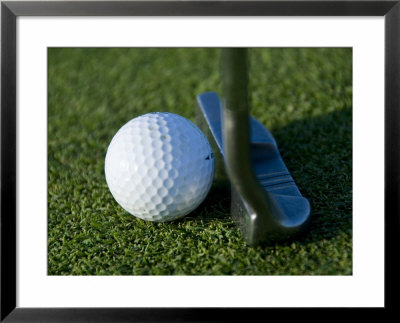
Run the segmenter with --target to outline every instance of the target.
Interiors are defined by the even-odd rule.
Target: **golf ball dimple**
[[[214,173],[214,161],[211,147],[206,137],[195,124],[181,116],[171,113],[149,113],[133,119],[128,122],[115,134],[108,148],[105,160],[105,177],[111,193],[120,206],[131,214],[144,220],[164,222],[172,220],[185,216],[199,206],[208,194],[212,184]]]

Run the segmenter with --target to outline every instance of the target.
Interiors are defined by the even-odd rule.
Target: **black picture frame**
[[[257,317],[267,319],[265,311],[273,310],[280,316],[285,309],[171,308],[22,308],[16,307],[17,292],[16,287],[16,243],[17,239],[16,224],[16,137],[17,133],[16,124],[16,19],[20,16],[383,16],[385,20],[385,183],[385,308],[367,312],[369,317],[373,318],[373,313],[377,313],[382,321],[382,311],[396,311],[396,291],[399,286],[398,268],[395,264],[398,254],[400,221],[399,216],[400,196],[399,191],[400,159],[399,138],[400,116],[400,1],[276,1],[261,0],[257,1],[89,1],[58,2],[54,1],[37,2],[7,1],[1,2],[1,239],[0,322],[7,322],[153,322],[230,321],[254,321]],[[308,320],[310,316],[299,309],[289,309],[297,311]],[[333,310],[330,315],[334,318]]]

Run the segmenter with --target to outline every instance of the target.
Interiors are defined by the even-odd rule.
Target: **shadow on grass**
[[[301,236],[297,241],[301,243],[330,239],[338,235],[345,234],[351,237],[352,231],[352,108],[343,110],[290,123],[289,125],[271,130],[275,137],[286,165],[292,174],[303,196],[309,199],[312,208],[310,228],[308,233]]]
[[[179,220],[184,221],[192,220],[194,221],[211,222],[217,220],[226,220],[231,221],[230,208],[230,193],[229,182],[225,183],[214,183],[210,190],[210,191],[206,198],[193,212],[182,218]]]
[[[312,210],[309,230],[295,239],[296,243],[303,244],[331,239],[341,234],[351,238],[352,230],[352,108],[314,117],[296,121],[285,126],[270,129],[277,142],[283,159],[303,195],[309,199]],[[222,219],[226,220],[230,218],[230,198],[229,187],[220,184],[213,186],[208,197],[190,218],[200,217],[205,220]],[[279,245],[291,244],[293,241],[280,242]]]

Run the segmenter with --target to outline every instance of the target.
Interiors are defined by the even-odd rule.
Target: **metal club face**
[[[236,174],[228,171],[231,187],[232,202],[231,209],[232,216],[238,224],[247,242],[251,245],[264,241],[278,241],[290,237],[304,229],[308,221],[310,213],[310,206],[308,200],[302,196],[300,192],[283,161],[275,141],[268,129],[255,119],[250,116],[249,120],[250,128],[250,153],[249,159],[253,170],[247,174],[242,173]],[[221,154],[225,164],[228,169],[232,163],[237,164],[230,169],[240,168],[245,156],[240,160],[228,160],[224,149],[223,130],[224,118],[222,105],[216,93],[209,92],[198,95],[197,100],[202,113],[214,139],[218,151],[214,151],[214,155]],[[237,176],[244,177],[238,181]],[[262,200],[256,200],[259,195]]]

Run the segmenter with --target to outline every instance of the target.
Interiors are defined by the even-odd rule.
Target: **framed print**
[[[97,321],[234,321],[272,309],[329,308],[359,308],[394,309],[393,290],[398,284],[393,263],[398,241],[399,104],[400,6],[399,1],[257,1],[2,1],[1,14],[1,322],[35,321],[74,322]]]

